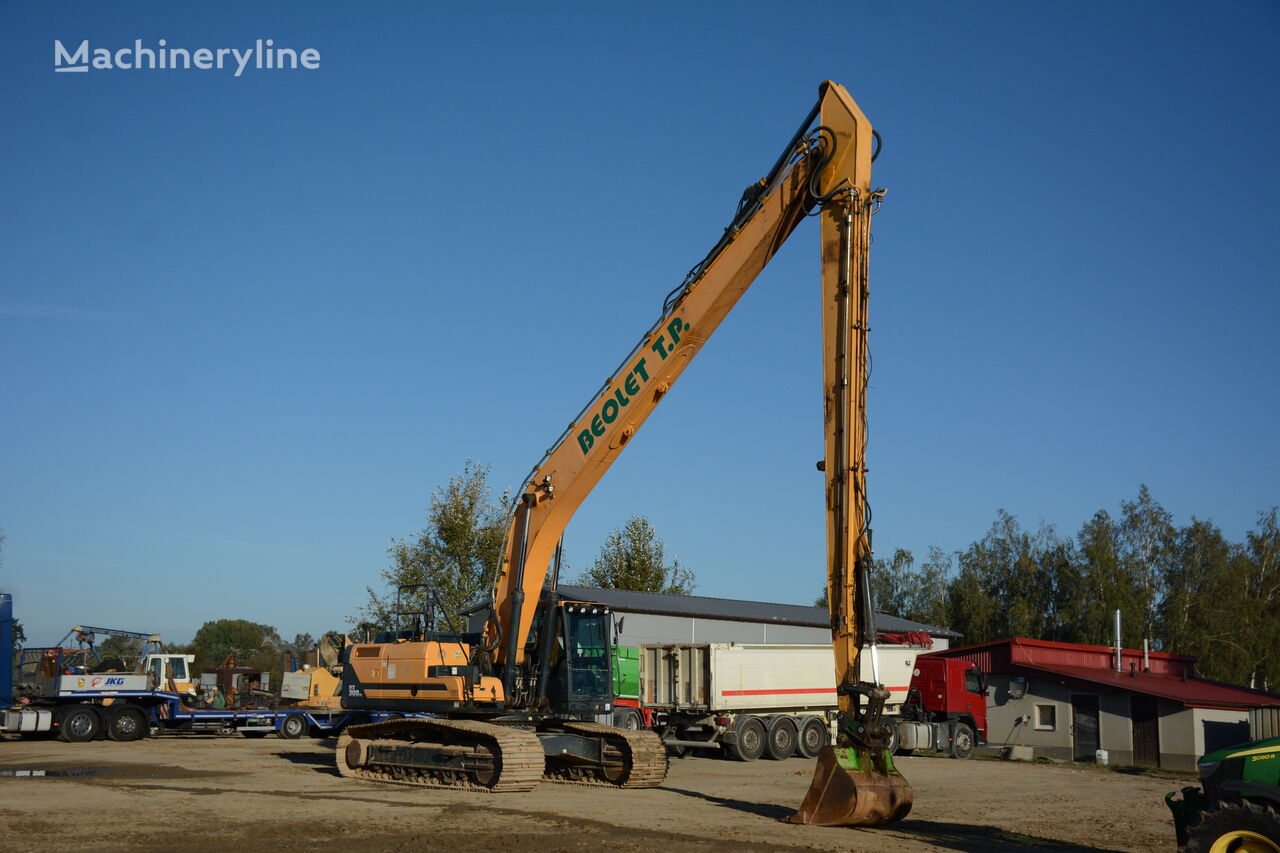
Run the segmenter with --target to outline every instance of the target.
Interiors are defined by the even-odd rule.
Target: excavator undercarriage
[[[550,720],[519,726],[475,720],[407,718],[349,728],[337,744],[338,771],[344,776],[419,786],[498,792],[531,790],[540,780],[623,788],[655,787],[666,778],[667,750],[658,736],[650,731],[630,731],[594,723]]]

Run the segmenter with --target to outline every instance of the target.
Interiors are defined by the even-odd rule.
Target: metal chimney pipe
[[[1115,670],[1122,673],[1122,656],[1121,611],[1118,607],[1114,612],[1115,664]]]
[[[1143,643],[1143,672],[1150,672],[1149,661],[1149,639],[1144,638]]]

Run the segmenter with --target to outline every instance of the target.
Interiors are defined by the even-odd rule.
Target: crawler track
[[[528,729],[471,720],[406,719],[349,727],[339,739],[335,759],[341,776],[424,787],[495,792],[518,792],[532,789],[541,778],[551,782],[620,788],[657,787],[666,777],[668,766],[666,747],[654,732],[621,729],[595,723],[571,722],[562,724],[564,732],[601,741],[606,767],[564,766],[547,757],[537,735]]]
[[[644,730],[628,730],[595,723],[574,722],[564,724],[565,732],[602,739],[606,756],[621,760],[626,770],[611,779],[608,774],[600,772],[590,773],[575,772],[567,768],[554,768],[549,761],[544,779],[551,782],[622,788],[654,788],[665,780],[668,770],[668,759],[666,747],[655,732]]]
[[[349,727],[339,740],[336,753],[337,768],[342,776],[426,787],[501,792],[527,791],[535,787],[542,776],[545,762],[543,750],[536,736],[528,730],[469,720],[403,719],[388,722]]]

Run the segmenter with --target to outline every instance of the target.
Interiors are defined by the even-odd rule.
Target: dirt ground
[[[908,818],[890,828],[864,829],[793,826],[779,821],[803,799],[813,770],[811,760],[739,762],[706,758],[673,759],[666,783],[657,789],[629,791],[544,783],[528,793],[495,795],[418,789],[340,778],[334,769],[334,739],[293,741],[190,734],[126,743],[69,744],[53,740],[0,741],[0,851],[73,851],[88,853],[227,851],[438,851],[525,853],[548,851],[874,851],[976,851],[1055,853],[1067,851],[1173,851],[1173,831],[1162,794],[1191,783],[1184,777],[1127,774],[1095,768],[924,757],[901,758],[898,764],[915,789],[915,807]],[[36,777],[17,774],[27,770],[61,771],[67,775]]]

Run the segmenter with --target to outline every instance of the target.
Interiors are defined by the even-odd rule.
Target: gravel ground
[[[600,851],[768,851],[1036,851],[1173,851],[1173,830],[1162,794],[1191,783],[1183,776],[1123,773],[1086,767],[920,757],[903,758],[897,763],[915,789],[915,807],[907,819],[889,828],[865,829],[794,826],[779,821],[804,798],[815,762],[802,759],[745,763],[707,758],[673,759],[666,783],[657,789],[629,791],[544,783],[530,793],[495,795],[418,789],[340,778],[334,769],[334,739],[294,741],[189,734],[124,743],[69,744],[51,740],[0,741],[0,851],[74,851],[86,853],[173,851],[413,851]],[[73,773],[39,778],[13,775],[26,769]]]

